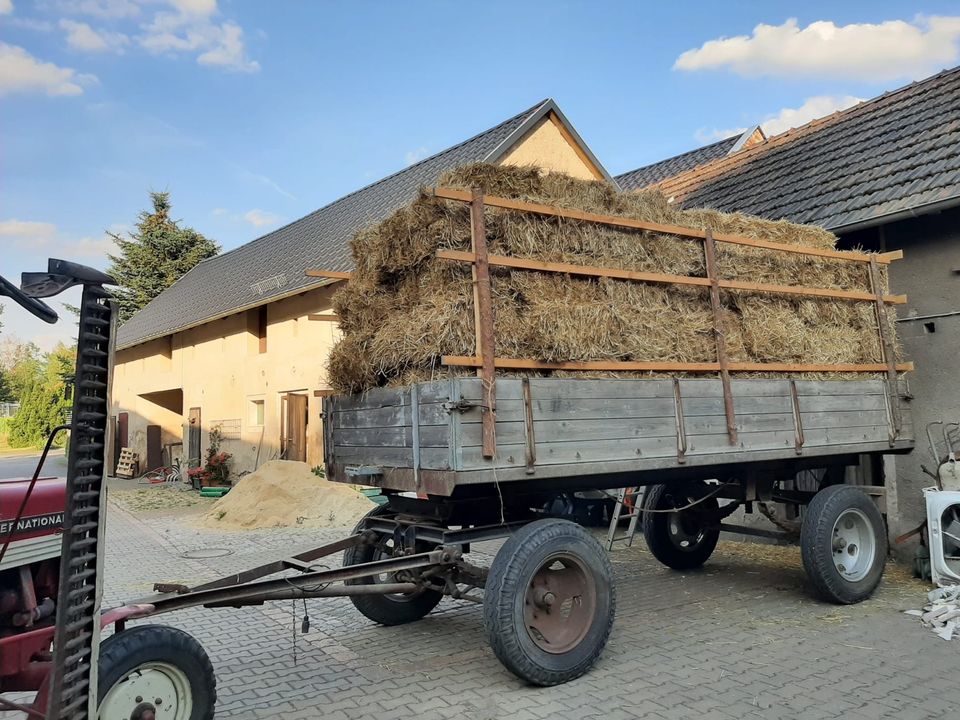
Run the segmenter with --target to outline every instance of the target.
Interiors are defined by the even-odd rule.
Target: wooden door
[[[282,418],[281,439],[282,457],[287,460],[306,462],[306,454],[307,396],[290,393],[286,393],[282,399]]]
[[[146,445],[147,449],[146,470],[153,470],[161,467],[163,463],[162,455],[161,436],[161,429],[159,425],[147,425],[146,432]]]
[[[188,423],[187,467],[193,467],[202,464],[201,449],[201,410],[199,407],[189,408]]]

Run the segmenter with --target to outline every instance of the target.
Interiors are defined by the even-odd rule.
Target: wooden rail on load
[[[896,373],[913,370],[913,362],[897,363],[886,306],[906,303],[906,295],[883,294],[878,268],[903,257],[902,251],[872,254],[791,245],[741,236],[557,207],[483,194],[478,188],[468,191],[435,187],[434,197],[471,204],[471,251],[437,250],[437,258],[470,264],[473,278],[476,340],[475,356],[442,356],[443,365],[476,368],[483,385],[482,418],[482,456],[489,459],[496,455],[495,425],[496,421],[496,369],[526,370],[625,371],[716,373],[721,379],[729,443],[736,444],[737,434],[730,374],[736,372],[816,372],[887,373],[887,393],[891,417],[891,445],[902,429]],[[541,272],[606,278],[645,283],[700,286],[709,289],[717,360],[705,362],[651,361],[544,361],[535,359],[497,357],[490,266]],[[784,363],[734,362],[728,360],[722,316],[720,290],[736,290],[756,293],[872,302],[875,308],[882,359],[880,363]],[[487,251],[484,208],[489,207],[675,236],[702,242],[706,277],[667,274],[493,255]],[[716,243],[726,243],[788,253],[867,264],[871,292],[721,279],[718,275]],[[306,270],[308,276],[339,280],[350,279],[350,272]],[[313,316],[309,319],[326,320],[331,316]]]

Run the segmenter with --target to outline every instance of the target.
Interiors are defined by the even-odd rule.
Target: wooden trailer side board
[[[355,476],[345,477],[347,467],[379,468],[384,474],[368,483],[409,490],[411,475],[441,478],[449,490],[460,484],[660,469],[682,465],[702,465],[855,452],[901,451],[912,446],[913,429],[907,414],[895,433],[887,382],[880,379],[833,381],[735,379],[731,381],[737,442],[731,445],[722,382],[716,379],[602,379],[534,378],[524,379],[497,378],[496,453],[492,459],[483,456],[482,379],[465,377],[394,389],[379,389],[363,395],[327,398],[325,417],[332,446],[327,453],[333,479],[363,482]]]

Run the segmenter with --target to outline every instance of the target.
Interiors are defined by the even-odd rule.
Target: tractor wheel
[[[484,623],[488,640],[495,654],[508,670],[531,684],[545,686],[560,684],[581,676],[593,666],[602,652],[611,631],[615,613],[615,596],[611,565],[604,550],[594,537],[581,527],[569,521],[556,519],[542,519],[524,526],[507,540],[496,555],[489,573],[484,596]]]
[[[442,593],[431,589],[424,589],[408,594],[359,595],[349,597],[360,614],[375,622],[387,626],[404,624],[421,619],[432,611],[443,597]],[[346,550],[344,554],[343,567],[389,558],[393,556],[392,538],[380,538],[376,545],[356,545]],[[392,575],[382,575],[349,580],[346,584],[371,584],[396,582]],[[375,517],[386,513],[388,506],[378,505],[367,513],[355,529],[355,533],[364,529],[364,520],[369,517]]]
[[[156,625],[147,625],[132,628],[115,634],[101,644],[99,660],[98,687],[98,717],[102,720],[152,720],[157,717],[173,720],[209,720],[213,718],[216,699],[216,680],[211,662],[200,644],[189,634],[171,627]]]

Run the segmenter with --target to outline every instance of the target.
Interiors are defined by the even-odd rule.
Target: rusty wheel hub
[[[528,635],[537,647],[552,654],[560,654],[570,651],[581,642],[591,627],[597,608],[597,593],[595,579],[583,563],[574,556],[563,553],[558,553],[548,557],[541,565],[531,579],[524,600],[524,619]]]

